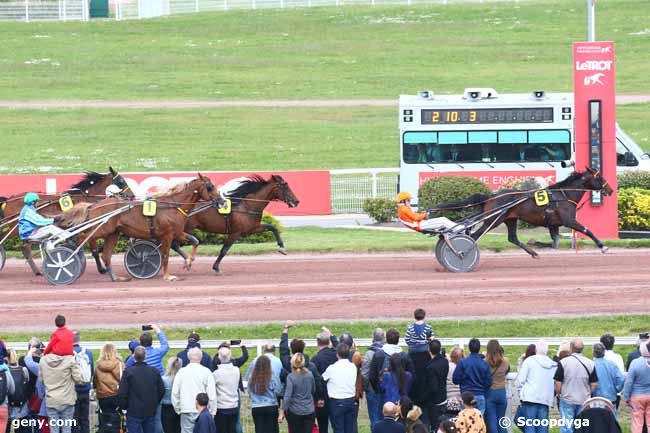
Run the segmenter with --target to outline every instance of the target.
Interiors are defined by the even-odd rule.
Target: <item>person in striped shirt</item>
[[[409,353],[428,352],[428,343],[433,338],[434,334],[431,326],[424,322],[426,315],[425,310],[419,308],[414,311],[415,322],[410,324],[407,328],[405,337],[405,341],[409,349]]]

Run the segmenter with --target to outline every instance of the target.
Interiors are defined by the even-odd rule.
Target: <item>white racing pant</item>
[[[442,231],[450,229],[456,226],[460,229],[463,227],[445,217],[438,217],[424,220],[420,222],[420,231]]]
[[[42,241],[52,236],[57,235],[66,231],[54,225],[47,225],[35,231],[28,239],[29,241],[38,242]]]

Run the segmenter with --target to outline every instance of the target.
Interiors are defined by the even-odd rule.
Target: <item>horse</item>
[[[70,187],[61,194],[41,194],[37,209],[43,216],[53,217],[61,213],[62,209],[59,203],[60,198],[65,195],[69,195],[72,203],[90,203],[97,202],[105,197],[105,191],[108,186],[113,184],[120,188],[122,194],[128,197],[133,197],[133,193],[125,180],[119,173],[109,166],[109,173],[103,174],[92,171],[85,171],[82,179]],[[17,236],[18,217],[24,205],[23,200],[25,194],[18,194],[0,200],[3,210],[0,226],[12,225],[9,231],[5,233],[2,242],[10,237]],[[25,244],[22,249],[22,253],[35,275],[42,275],[33,260],[30,244]],[[100,273],[106,272],[99,258],[99,253],[94,242],[89,244],[98,269]]]
[[[125,211],[114,216],[102,225],[79,235],[78,242],[103,239],[102,258],[111,281],[127,281],[128,279],[116,277],[111,265],[112,253],[121,234],[138,239],[153,239],[159,241],[162,258],[163,276],[164,281],[173,281],[178,278],[170,274],[168,268],[169,251],[172,240],[187,241],[193,243],[192,260],[196,257],[198,240],[183,231],[189,214],[199,200],[222,202],[218,191],[209,178],[199,174],[197,178],[187,183],[178,185],[169,191],[159,194],[151,199],[157,202],[157,211],[153,217],[143,215],[143,206],[148,201],[136,202],[111,197],[90,205],[76,205],[77,209],[61,215],[54,223],[63,229],[76,226],[90,219],[96,218],[123,207],[129,207]]]
[[[224,234],[227,236],[219,255],[213,265],[213,270],[219,275],[221,262],[235,242],[245,236],[266,231],[270,231],[274,235],[280,254],[286,254],[285,246],[277,229],[271,224],[261,224],[264,209],[272,201],[278,200],[283,202],[291,208],[298,206],[299,201],[285,180],[279,175],[272,175],[267,181],[257,174],[243,180],[231,191],[223,194],[231,200],[231,213],[226,215],[220,213],[215,207],[197,212],[189,218],[185,227],[185,231],[190,233],[196,229],[212,233]],[[186,257],[179,244],[175,243],[171,246],[181,257]]]
[[[577,231],[591,238],[603,254],[608,250],[601,241],[587,228],[576,220],[576,214],[580,202],[587,191],[600,191],[609,197],[614,191],[598,170],[588,167],[584,172],[574,172],[565,179],[550,186],[546,189],[549,199],[547,204],[537,205],[533,191],[505,190],[493,195],[475,194],[466,200],[447,203],[436,206],[433,210],[480,207],[482,215],[492,215],[485,219],[481,227],[471,234],[472,239],[478,240],[485,232],[496,227],[502,223],[506,224],[508,231],[508,241],[525,250],[532,258],[537,258],[538,254],[533,250],[519,241],[517,235],[517,221],[522,220],[536,226],[543,226],[549,228],[556,246],[559,235],[559,227],[564,226]],[[509,205],[515,203],[514,207]]]

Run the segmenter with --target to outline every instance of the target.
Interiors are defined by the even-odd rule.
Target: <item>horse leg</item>
[[[102,251],[102,259],[106,267],[106,271],[113,282],[120,282],[129,281],[131,278],[120,277],[116,276],[116,275],[112,269],[112,263],[111,265],[112,255],[113,251],[118,241],[119,237],[119,233],[114,233],[107,236],[104,240]]]
[[[27,241],[23,241],[22,250],[23,256],[24,256],[32,271],[37,277],[43,275],[35,263],[32,254],[31,243]]]
[[[188,257],[186,253],[182,250],[181,245],[181,243],[177,240],[173,240],[171,244],[171,249],[174,251],[179,255],[186,261],[187,261]]]
[[[557,226],[551,226],[553,227],[549,227],[549,232],[552,239],[552,243],[551,247],[554,249],[558,249],[559,245],[560,238],[559,235],[559,227]]]
[[[183,232],[183,242],[189,242],[192,246],[192,250],[189,259],[186,254],[180,254],[185,260],[184,269],[188,271],[191,269],[192,264],[196,259],[196,255],[198,247],[200,243],[198,239],[194,236],[190,234]],[[175,241],[178,247],[179,243],[174,240],[171,245],[172,249],[174,248]]]
[[[538,258],[538,254],[533,250],[528,247],[519,241],[517,235],[517,219],[509,219],[504,221],[508,229],[508,241],[516,245],[521,248],[534,258]]]
[[[101,260],[100,255],[100,250],[97,246],[97,244],[95,240],[89,240],[88,243],[91,250],[92,255],[96,263],[96,265],[97,269],[100,274],[105,274],[107,271],[104,265]]]
[[[235,241],[239,239],[241,235],[238,233],[236,234],[232,234],[228,236],[223,245],[219,255],[217,259],[213,265],[213,269],[217,274],[221,274],[220,268],[220,264],[223,259],[231,248]]]
[[[269,231],[273,234],[277,244],[279,248],[278,252],[283,255],[287,255],[284,243],[277,228],[271,224],[263,224],[256,227],[251,231],[247,234],[261,233],[265,231]]]
[[[606,253],[609,248],[607,247],[587,228],[574,219],[574,220],[563,223],[567,227],[575,230],[591,238],[595,243],[601,251],[602,253]]]
[[[169,273],[168,267],[170,248],[172,240],[171,237],[168,236],[161,240],[160,250],[162,257],[163,280],[170,282],[177,280],[177,277]]]

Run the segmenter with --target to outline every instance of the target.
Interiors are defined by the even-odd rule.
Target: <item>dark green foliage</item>
[[[364,212],[367,214],[377,222],[382,223],[389,222],[397,217],[397,203],[393,200],[385,198],[369,198],[364,200],[362,207]]]

